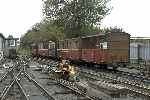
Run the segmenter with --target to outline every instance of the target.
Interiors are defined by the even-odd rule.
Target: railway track
[[[104,79],[106,81],[112,81],[119,84],[123,85],[124,87],[125,88],[136,93],[144,95],[150,97],[150,89],[143,86],[135,83],[136,82],[131,82],[131,81],[121,77],[118,77],[114,75],[114,76],[107,73],[107,74],[103,72],[104,73],[96,73],[92,71],[86,71],[88,70],[84,71],[86,70],[80,70],[83,75],[88,78],[99,81],[99,80]]]
[[[0,82],[0,96],[1,98],[3,94],[8,87],[10,85],[13,80],[13,71],[12,73],[13,69],[10,70],[1,77]]]
[[[17,77],[23,72],[21,71],[17,74],[18,75],[14,77],[13,80],[7,87],[3,92],[1,95],[0,100],[29,100],[23,89],[17,79]]]
[[[55,100],[47,91],[47,90],[42,87],[39,83],[32,78],[24,71],[21,75],[22,76],[18,76],[17,78],[19,81],[20,85],[24,91],[27,96],[28,100],[34,100],[38,99],[45,100]]]
[[[0,77],[3,77],[5,73],[6,74],[10,69],[8,68],[10,63],[8,60],[9,59],[5,59],[1,62],[0,63]]]
[[[133,85],[135,84],[140,87],[142,87],[146,89],[150,89],[148,85],[149,85],[150,81],[150,79],[146,78],[145,76],[132,73],[121,71],[114,71],[116,72],[103,70],[102,71],[98,70],[100,71],[96,71],[90,70],[88,68],[87,72],[95,74],[93,73],[99,73],[99,74],[107,77],[108,75],[108,77],[112,76],[113,79],[114,77],[114,79],[118,77],[124,78],[122,79],[130,84],[134,84]],[[38,61],[43,63],[42,59],[37,59],[40,60]],[[80,68],[82,68],[81,66]]]
[[[115,73],[111,73],[110,75],[110,72],[95,72],[91,70],[90,72],[89,70],[83,71],[83,70],[80,72],[85,73],[87,74],[83,76],[85,76],[90,79],[94,80],[99,81],[102,79],[104,80],[102,81],[112,81],[118,84],[120,84],[126,88],[126,89],[131,91],[132,92],[143,95],[150,97],[150,92],[149,88],[145,87],[144,84],[139,83],[138,85],[136,81],[134,78],[130,79],[127,78],[129,77],[133,77],[135,76],[130,73],[126,73],[120,72],[122,71]],[[121,86],[115,86],[115,88],[119,88]],[[39,58],[39,63],[40,61],[42,62],[41,58],[40,60]],[[127,77],[124,77],[125,76]]]
[[[121,84],[121,86],[125,86],[123,87],[130,91],[137,94],[144,96],[147,96],[149,99],[150,95],[150,91],[149,84],[145,83],[144,80],[147,81],[149,81],[150,83],[150,80],[141,75],[138,75],[131,73],[120,71],[109,73],[111,72],[99,71],[96,72],[92,70],[80,70],[81,73],[87,73],[83,75],[90,79],[98,81],[102,79],[105,81],[112,81],[118,84]],[[43,62],[41,61],[43,60],[39,59],[38,59],[40,63],[40,61]],[[116,86],[115,88],[117,88]]]
[[[11,90],[15,83],[16,82],[15,79],[21,72],[22,70],[19,72],[20,71],[16,71],[16,65],[14,62],[13,64],[11,60],[11,63],[6,66],[7,70],[6,73],[4,73],[0,79],[0,96],[1,100],[3,100],[8,96],[6,96],[10,90]]]
[[[60,80],[56,80],[58,84],[59,84],[67,88],[77,94],[82,96],[82,99],[84,96],[84,99],[89,100],[103,100],[100,98],[92,96],[88,96],[86,93],[86,89],[78,85],[76,85],[76,84],[65,80],[59,79]],[[78,98],[78,100],[79,100],[79,99]]]
[[[24,66],[24,62],[21,61],[20,63],[21,67],[18,68],[17,64],[19,63],[14,63],[14,66],[10,68],[9,67],[9,71],[3,75],[0,79],[0,100],[36,100],[35,95],[32,94],[35,93],[36,93],[38,98],[36,99],[47,100],[55,100],[55,99],[51,97],[49,93],[39,84],[28,75],[25,71],[26,71]],[[32,89],[29,91],[27,90]],[[32,91],[33,90],[35,91]],[[37,94],[38,93],[40,94]]]
[[[39,83],[46,89],[47,89],[48,92],[52,94],[51,95],[56,99],[54,100],[67,100],[65,99],[70,100],[102,100],[102,99],[97,97],[86,95],[86,89],[78,85],[73,82],[71,82],[61,79],[49,78],[51,77],[47,74],[43,74],[42,70],[40,71],[35,71],[36,68],[32,67],[34,68],[31,68],[27,69],[27,74],[29,71],[30,76],[34,77],[38,82]]]
[[[142,88],[149,90],[150,90],[149,83],[146,82],[150,82],[150,80],[149,79],[144,77],[144,76],[132,73],[121,71],[111,72],[113,73],[102,71],[97,71],[99,72],[95,72],[99,74],[99,75],[103,75],[107,77],[117,79],[118,78],[121,82],[128,83],[128,84],[136,86]],[[91,73],[96,73],[93,71],[91,71]]]

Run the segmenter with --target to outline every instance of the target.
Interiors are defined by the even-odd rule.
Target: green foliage
[[[99,26],[101,22],[102,19],[109,13],[111,9],[107,6],[107,3],[111,0],[43,0],[44,4],[43,9],[43,11],[46,16],[46,18],[39,23],[37,23],[29,30],[27,32],[24,36],[21,37],[21,46],[24,48],[31,48],[32,44],[35,43],[47,41],[56,41],[65,38],[71,38],[88,35],[91,35],[99,33],[102,30],[98,28],[95,26]]]
[[[30,55],[31,53],[31,49],[27,48],[18,48],[17,53],[19,55]]]
[[[21,46],[25,48],[29,48],[27,47],[31,48],[32,43],[36,43],[40,42],[51,41],[49,40],[53,41],[57,41],[58,39],[62,39],[63,37],[63,33],[60,31],[62,31],[61,27],[56,27],[58,26],[54,25],[52,21],[48,20],[44,20],[40,23],[38,23],[33,26],[32,29],[28,30],[26,34],[25,35],[21,37]]]
[[[124,28],[120,28],[116,26],[115,27],[111,27],[105,28],[101,31],[105,33],[111,32],[115,33],[116,32],[126,32],[122,29]]]
[[[44,20],[40,27],[40,33],[43,33],[41,34],[42,38],[43,39],[47,39],[45,41],[49,40],[54,41],[61,39],[65,36],[64,35],[62,31],[63,31],[62,27],[60,27],[56,26],[52,20]]]
[[[110,8],[107,7],[107,3],[111,0],[46,0],[44,3],[44,12],[47,17],[53,19],[56,25],[59,26],[63,27],[65,35],[65,37],[71,38],[72,37],[76,37],[80,36],[85,35],[85,30],[89,30],[93,28],[95,25],[100,24],[101,20],[108,14],[109,14]]]

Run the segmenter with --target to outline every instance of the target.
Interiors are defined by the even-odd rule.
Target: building
[[[15,38],[11,35],[9,35],[8,38],[5,39],[5,44],[6,48],[16,48],[17,42],[18,39],[19,41],[19,38]]]
[[[130,62],[133,63],[139,63],[145,61],[146,61],[150,62],[150,37],[131,37],[130,42]]]
[[[5,49],[5,38],[3,34],[1,32],[0,34],[0,61],[3,57],[3,56]]]

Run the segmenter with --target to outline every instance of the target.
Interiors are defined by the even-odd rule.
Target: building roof
[[[15,38],[11,35],[9,35],[7,39],[6,37],[6,40],[19,40],[19,38]]]
[[[6,40],[19,40],[19,38],[6,38]]]

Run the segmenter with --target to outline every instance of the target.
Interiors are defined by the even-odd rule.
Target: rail
[[[83,73],[86,73],[85,77],[86,76],[90,78],[95,79],[97,80],[102,78],[105,79],[115,81],[119,83],[124,85],[126,89],[127,89],[134,92],[145,95],[145,96],[149,96],[150,98],[150,89],[149,89],[135,85],[136,84],[129,83],[126,81],[115,78],[109,77],[110,76],[101,75],[97,73],[87,72],[88,71],[79,70]],[[139,88],[143,90],[138,90]],[[146,91],[147,92],[144,91],[145,89]],[[132,88],[133,87],[135,88]]]
[[[26,77],[31,81],[33,82],[35,86],[39,88],[40,90],[44,91],[44,92],[50,100],[55,100],[49,93],[46,89],[45,89],[38,83],[33,79],[25,72],[24,72]]]
[[[80,89],[77,85],[76,87],[75,84],[74,84],[62,79],[57,79],[57,81],[56,79],[57,83],[71,90],[72,91],[73,91],[78,94],[83,96],[84,97],[85,97],[90,100],[95,100],[95,97],[90,96],[86,95],[86,91],[85,88],[80,87]]]

